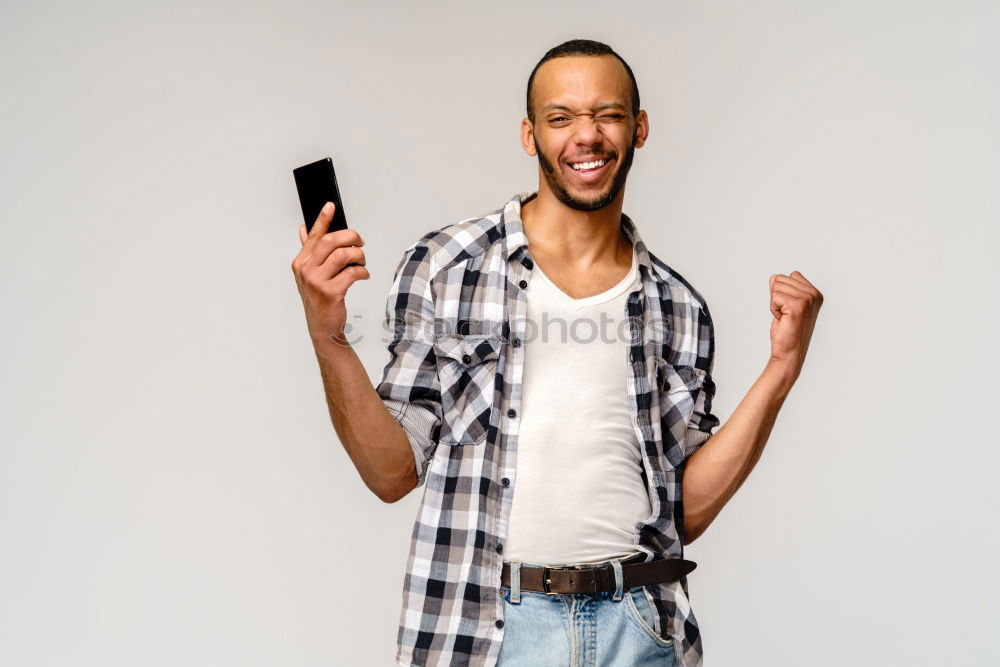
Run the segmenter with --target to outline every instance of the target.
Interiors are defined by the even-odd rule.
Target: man
[[[346,290],[356,279],[368,279],[361,239],[353,229],[327,233],[332,210],[323,212],[292,263],[321,370],[333,425],[365,484],[386,503],[425,485],[408,557],[396,659],[400,665],[563,665],[702,664],[702,641],[689,601],[683,547],[701,535],[754,468],[783,401],[800,372],[823,296],[800,272],[770,276],[771,354],[762,373],[723,427],[712,413],[714,329],[706,302],[691,285],[647,249],[630,217],[622,213],[625,183],[635,149],[644,145],[650,128],[631,69],[612,49],[596,41],[571,40],[547,52],[530,76],[520,143],[539,163],[538,191],[516,194],[498,210],[428,232],[407,248],[398,266],[386,308],[390,359],[376,389],[344,336]],[[612,336],[580,334],[598,321],[613,321]],[[555,336],[546,326],[554,317],[564,325]]]

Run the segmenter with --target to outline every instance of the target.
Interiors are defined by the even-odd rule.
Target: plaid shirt
[[[524,363],[525,291],[534,267],[520,216],[521,205],[538,193],[521,192],[495,211],[429,231],[406,249],[397,268],[385,311],[390,358],[376,391],[410,439],[423,496],[414,525],[404,582],[396,659],[400,665],[467,665],[492,667],[496,663],[503,635],[503,599],[499,592],[503,544],[517,476],[516,461]],[[633,222],[623,212],[620,225],[636,249],[642,286],[628,295],[626,309],[631,334],[628,358],[629,400],[643,458],[643,480],[649,492],[653,515],[635,525],[634,546],[650,560],[683,557],[683,514],[681,484],[684,462],[721,422],[710,412],[715,386],[711,378],[715,332],[704,298],[683,278],[646,249]],[[702,643],[684,579],[649,586],[657,613],[654,630],[673,644],[680,665],[693,667],[702,663]]]

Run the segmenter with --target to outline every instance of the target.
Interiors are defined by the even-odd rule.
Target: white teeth
[[[591,169],[596,167],[603,166],[606,162],[606,160],[599,160],[597,161],[587,162],[571,164],[571,167],[576,170],[587,169]]]

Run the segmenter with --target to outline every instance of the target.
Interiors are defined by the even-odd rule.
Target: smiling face
[[[649,131],[646,111],[640,111],[638,117],[633,117],[631,106],[631,81],[623,65],[613,55],[559,57],[545,62],[536,72],[533,86],[534,124],[526,118],[522,122],[522,143],[529,154],[538,156],[540,168],[549,189],[566,206],[583,212],[602,209],[618,197],[624,186],[636,148],[642,146]]]

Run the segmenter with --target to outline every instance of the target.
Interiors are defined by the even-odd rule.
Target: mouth
[[[567,164],[567,168],[572,172],[576,180],[583,182],[592,182],[600,178],[605,172],[612,161],[612,158],[601,158],[593,160],[581,162],[571,162]]]

